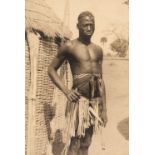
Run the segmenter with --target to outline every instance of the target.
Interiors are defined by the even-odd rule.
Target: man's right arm
[[[58,52],[56,56],[52,61],[48,68],[48,74],[51,79],[56,86],[65,94],[66,94],[70,91],[68,89],[64,84],[64,83],[61,79],[57,73],[57,71],[62,64],[66,58],[66,47],[64,46],[65,47],[61,47]]]
[[[62,80],[61,79],[59,75],[58,76],[57,71],[67,57],[67,50],[68,50],[66,45],[62,47],[61,47],[58,52],[57,56],[55,57],[51,63],[48,68],[48,74],[51,79],[56,86],[65,94],[70,101],[75,101],[79,99],[80,94],[75,90],[69,90]]]

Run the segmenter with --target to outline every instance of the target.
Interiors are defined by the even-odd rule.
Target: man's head
[[[78,22],[77,27],[79,30],[79,34],[86,37],[91,37],[93,35],[95,28],[95,21],[94,17],[92,13],[88,11],[84,11],[86,12],[82,12],[78,17]]]

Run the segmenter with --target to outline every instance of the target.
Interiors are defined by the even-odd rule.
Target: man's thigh
[[[76,137],[72,137],[71,140],[70,146],[70,150],[78,151],[79,148],[88,148],[90,145],[92,140],[93,130],[93,126],[89,127],[87,130],[86,128],[85,135],[85,136],[80,138]]]
[[[90,144],[91,145],[93,133],[93,126],[89,127],[87,130],[86,128],[85,136],[80,139],[80,148],[89,148]]]

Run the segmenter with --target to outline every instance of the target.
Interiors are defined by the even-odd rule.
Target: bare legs
[[[92,140],[93,129],[92,125],[90,128],[86,129],[85,137],[77,138],[78,137],[73,137],[71,140],[70,149],[69,147],[68,155],[88,155],[88,150]]]

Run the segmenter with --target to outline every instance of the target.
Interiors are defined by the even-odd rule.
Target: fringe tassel
[[[90,125],[89,120],[89,103],[88,99],[82,98],[81,97],[79,104],[79,115],[78,113],[79,120],[77,134],[79,136],[84,136],[85,134],[85,130],[87,127],[88,129]]]
[[[78,109],[79,106],[78,103],[67,103],[71,105],[68,105],[69,111],[67,113],[66,122],[66,126],[65,130],[67,134],[66,137],[66,141],[67,141],[63,151],[62,150],[62,155],[67,155],[68,150],[70,145],[71,137],[75,137],[75,134],[77,133],[75,133],[77,126]]]

